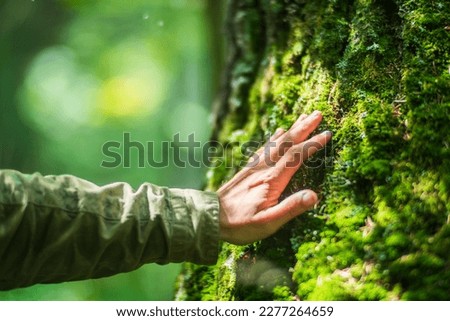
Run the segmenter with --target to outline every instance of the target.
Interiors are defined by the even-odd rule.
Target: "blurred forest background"
[[[101,185],[117,181],[126,181],[135,187],[144,182],[173,187],[200,188],[204,185],[205,168],[178,168],[171,166],[166,168],[138,167],[136,154],[131,154],[131,168],[101,168],[101,161],[108,160],[102,153],[102,145],[108,141],[123,142],[123,133],[130,133],[131,139],[144,144],[149,141],[155,141],[154,159],[161,160],[160,141],[172,141],[175,133],[180,132],[183,139],[193,132],[197,140],[206,141],[210,134],[210,108],[216,89],[222,54],[222,36],[218,27],[221,23],[221,2],[204,0],[140,0],[128,1],[116,0],[98,1],[72,0],[58,1],[20,0],[0,0],[0,167],[45,174],[72,174]],[[179,265],[148,265],[134,272],[103,279],[52,285],[41,285],[0,293],[0,300],[169,300],[173,298],[174,281],[180,269]]]

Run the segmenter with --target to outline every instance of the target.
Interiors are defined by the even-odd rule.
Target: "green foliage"
[[[344,300],[450,300],[449,216],[450,162],[449,152],[450,138],[450,37],[449,24],[450,8],[445,1],[381,0],[264,1],[258,12],[266,18],[263,28],[267,36],[258,51],[264,55],[258,61],[258,74],[250,90],[238,98],[250,104],[246,116],[232,110],[222,129],[221,139],[229,142],[233,132],[239,131],[241,144],[247,139],[264,138],[264,133],[272,132],[278,127],[288,128],[299,115],[317,109],[323,111],[325,123],[322,127],[334,131],[332,167],[329,162],[329,154],[318,155],[325,165],[318,169],[303,169],[294,178],[285,194],[307,186],[312,187],[322,193],[321,202],[317,208],[292,222],[274,236],[251,247],[251,266],[261,261],[268,262],[290,276],[275,284],[245,283],[253,269],[241,269],[239,256],[230,257],[227,263],[234,278],[222,277],[216,272],[223,269],[224,260],[207,270],[216,277],[202,279],[202,288],[214,289],[208,299],[235,300],[257,299]],[[212,172],[210,187],[215,188],[238,169],[240,162],[230,171],[220,167]],[[231,124],[234,113],[247,121],[243,124]],[[228,244],[223,251],[231,251]],[[190,266],[193,271],[202,270]]]

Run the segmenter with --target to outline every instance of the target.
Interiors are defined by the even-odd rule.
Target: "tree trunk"
[[[317,208],[294,220],[272,237],[261,242],[242,247],[223,244],[218,264],[212,267],[185,265],[178,283],[177,299],[201,300],[349,300],[405,299],[410,300],[450,300],[450,197],[450,2],[421,0],[295,0],[232,0],[229,5],[230,58],[214,133],[225,159],[222,165],[210,170],[209,188],[215,190],[241,167],[248,151],[240,147],[248,141],[262,141],[278,127],[288,128],[299,115],[317,109],[322,111],[325,120],[320,130],[329,129],[335,134],[331,145],[307,164],[293,179],[285,194],[307,187],[319,191],[321,200]]]

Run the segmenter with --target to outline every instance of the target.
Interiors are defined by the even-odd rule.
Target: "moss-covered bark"
[[[302,113],[318,109],[325,115],[322,128],[334,131],[333,145],[312,160],[314,165],[304,169],[296,175],[286,193],[306,187],[320,191],[321,203],[317,208],[293,221],[271,238],[249,246],[241,247],[224,244],[217,266],[208,267],[186,265],[178,283],[178,299],[217,300],[299,299],[306,300],[450,299],[450,198],[450,1],[408,0],[232,0],[230,6],[231,56],[224,95],[217,114],[216,138],[227,147],[225,154],[233,164],[232,169],[222,166],[211,170],[209,189],[216,189],[239,169],[245,156],[239,146],[250,140],[263,141],[265,136],[279,127],[287,128]]]

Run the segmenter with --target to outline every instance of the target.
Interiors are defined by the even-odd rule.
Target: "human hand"
[[[244,168],[218,190],[220,205],[220,211],[219,218],[221,239],[234,244],[247,244],[268,237],[290,220],[314,206],[319,199],[313,190],[303,190],[296,193],[279,202],[280,196],[294,174],[304,161],[327,143],[331,137],[331,132],[327,131],[306,140],[309,135],[315,130],[322,120],[322,115],[318,110],[309,115],[302,114],[287,132],[279,128],[266,145],[256,152],[245,168]]]

